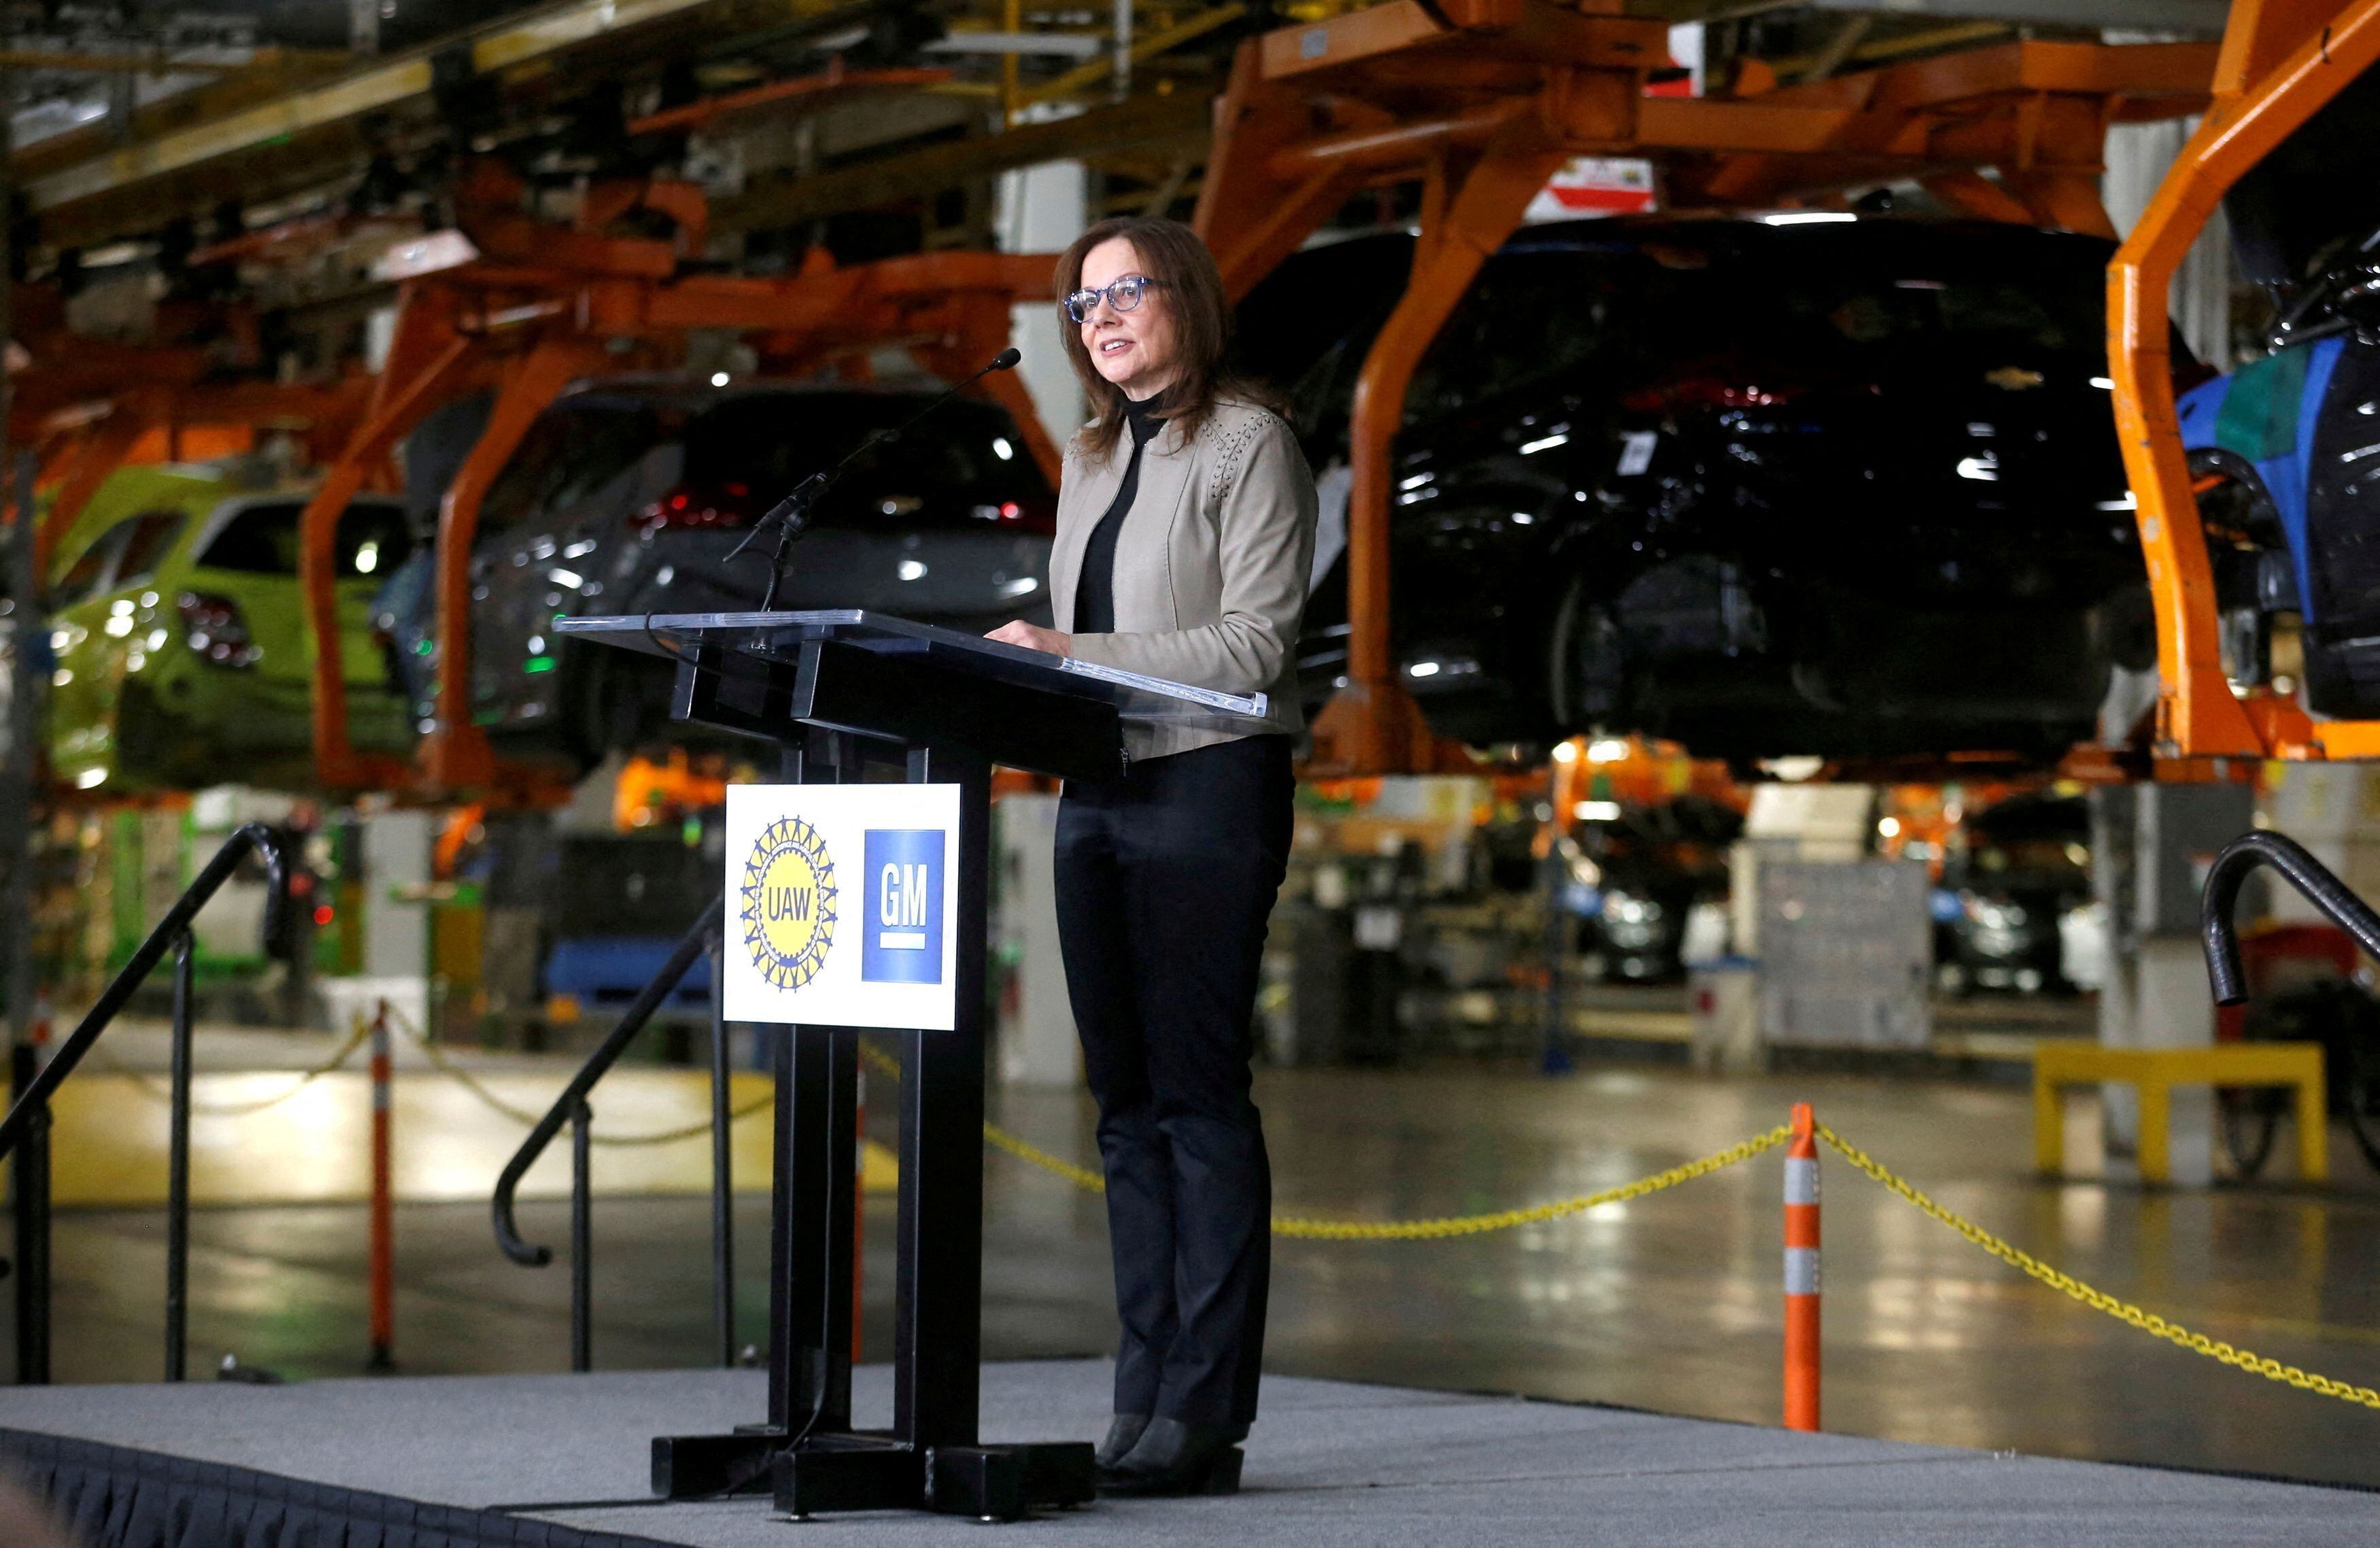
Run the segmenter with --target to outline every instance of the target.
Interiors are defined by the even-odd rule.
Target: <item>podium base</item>
[[[754,1425],[728,1434],[656,1437],[652,1444],[652,1488],[663,1499],[685,1500],[771,1493],[778,1511],[798,1518],[826,1512],[904,1508],[998,1520],[1014,1520],[1032,1511],[1086,1505],[1096,1497],[1095,1447],[1088,1442],[917,1448],[880,1432],[843,1432],[812,1437],[790,1451],[784,1432]],[[1233,1489],[1239,1469],[1231,1468]]]
[[[1090,1443],[945,1446],[918,1449],[890,1440],[863,1435],[834,1435],[807,1442],[799,1449],[780,1451],[772,1457],[770,1469],[775,1510],[797,1521],[825,1512],[908,1508],[991,1521],[1017,1520],[1034,1511],[1087,1505],[1095,1498],[1095,1449]]]

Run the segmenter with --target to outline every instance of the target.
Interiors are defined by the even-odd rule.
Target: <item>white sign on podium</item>
[[[950,1030],[955,1026],[955,970],[960,786],[953,784],[730,786],[727,793],[724,1014],[730,1020]]]

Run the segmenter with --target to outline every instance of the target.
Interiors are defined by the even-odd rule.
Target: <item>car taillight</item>
[[[771,501],[755,494],[748,485],[739,481],[728,481],[715,486],[680,485],[630,517],[631,525],[639,530],[732,529],[748,526],[767,509]]]
[[[1037,495],[1023,501],[1008,500],[1001,502],[996,506],[978,506],[978,515],[990,515],[1002,525],[1046,536],[1055,536],[1055,500]]]
[[[1635,412],[1656,412],[1683,408],[1735,408],[1777,406],[1790,401],[1806,390],[1803,386],[1763,384],[1731,378],[1688,377],[1637,389],[1622,397],[1623,408]]]
[[[192,651],[212,664],[237,668],[252,666],[262,652],[253,642],[239,607],[232,599],[213,594],[184,592],[177,598],[177,607],[185,626],[185,641]]]

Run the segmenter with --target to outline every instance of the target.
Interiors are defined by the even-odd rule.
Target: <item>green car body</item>
[[[233,784],[303,789],[311,782],[312,646],[305,625],[297,569],[297,521],[308,491],[285,486],[261,489],[204,466],[121,469],[101,487],[70,532],[51,578],[51,632],[56,664],[50,701],[50,748],[55,777],[72,788],[126,794]],[[412,546],[404,510],[395,500],[362,496],[341,518],[334,564],[350,737],[358,749],[402,753],[415,737],[369,624],[370,600]]]

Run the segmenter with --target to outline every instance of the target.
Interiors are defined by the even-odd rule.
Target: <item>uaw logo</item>
[[[746,860],[737,906],[745,946],[757,971],[774,988],[789,991],[802,988],[819,972],[832,945],[837,919],[834,865],[822,837],[810,824],[796,816],[778,819],[764,829]]]

